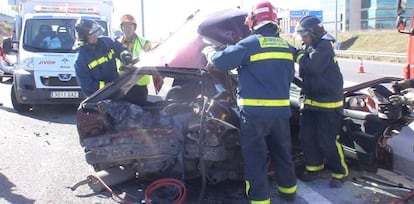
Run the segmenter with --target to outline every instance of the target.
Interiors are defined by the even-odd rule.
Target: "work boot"
[[[288,202],[293,202],[295,200],[296,196],[296,192],[292,193],[283,193],[279,192],[279,196],[284,200]]]
[[[304,171],[303,174],[299,175],[298,178],[303,181],[306,182],[308,182],[316,180],[319,178],[319,171]]]
[[[340,179],[336,178],[331,178],[329,182],[329,187],[334,188],[340,188],[342,187],[345,180],[345,178]]]

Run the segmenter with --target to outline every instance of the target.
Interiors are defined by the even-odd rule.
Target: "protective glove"
[[[202,51],[203,54],[207,57],[211,52],[215,52],[216,50],[214,47],[214,46],[209,45],[211,46],[206,46]]]
[[[402,81],[398,81],[393,84],[392,87],[395,91],[399,91],[409,88],[411,88],[411,84],[410,80],[400,80]]]
[[[127,65],[128,65],[132,64],[133,60],[132,56],[129,54],[124,54],[121,56],[121,60],[122,64]]]
[[[202,52],[205,56],[209,64],[212,64],[212,60],[211,59],[214,54],[215,53],[217,52],[215,48],[216,47],[210,46],[205,47],[202,51]]]
[[[390,101],[392,105],[407,105],[408,101],[408,99],[404,96],[396,95],[392,95],[389,97],[389,101]]]
[[[296,52],[296,63],[299,63],[301,58],[306,55],[309,55],[310,51],[309,49],[297,49]]]

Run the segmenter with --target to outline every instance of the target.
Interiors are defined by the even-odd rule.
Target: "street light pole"
[[[335,0],[335,43],[337,46],[338,42],[338,0]]]
[[[141,0],[141,22],[142,36],[145,37],[145,34],[144,21],[145,23],[144,18],[144,0]]]

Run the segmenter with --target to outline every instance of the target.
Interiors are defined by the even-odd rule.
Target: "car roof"
[[[247,27],[244,23],[245,16],[247,16],[247,13],[239,9],[229,9],[225,10],[198,17],[191,18],[173,34],[150,51],[145,53],[140,56],[141,60],[137,66],[141,67],[148,66],[153,66],[176,67],[188,69],[206,69],[207,62],[204,55],[201,53],[202,49],[209,44],[206,39],[212,40],[216,43],[225,44],[234,44],[240,39],[248,36],[249,32]]]

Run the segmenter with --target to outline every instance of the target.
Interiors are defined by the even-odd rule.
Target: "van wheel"
[[[30,111],[31,106],[26,104],[22,104],[18,102],[16,92],[15,94],[15,90],[14,86],[12,86],[11,91],[11,100],[13,108],[18,112],[26,112]]]

